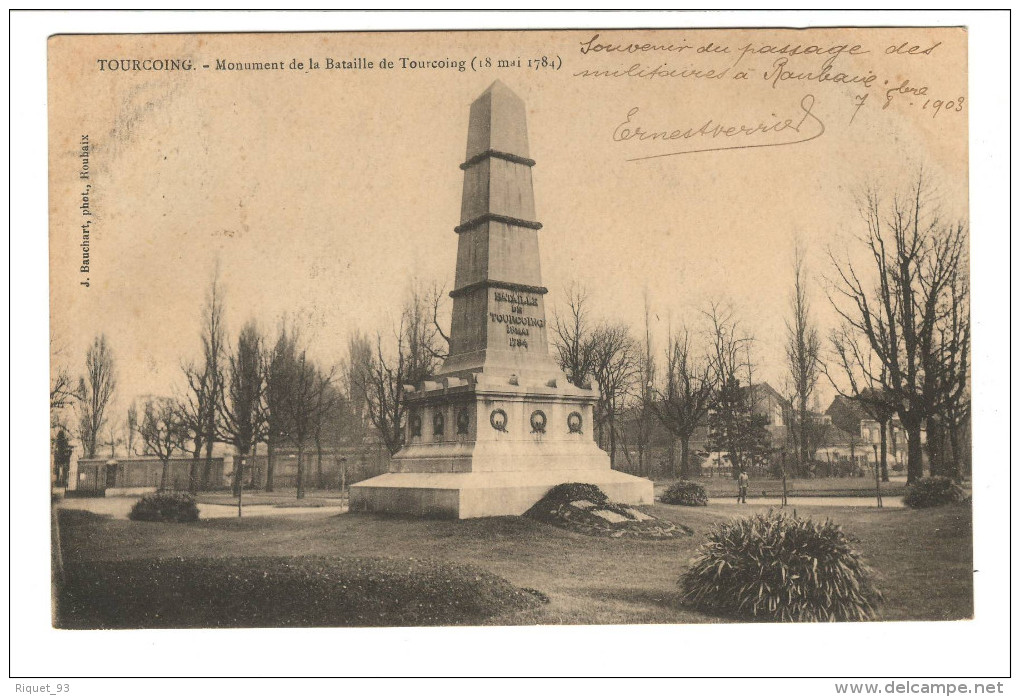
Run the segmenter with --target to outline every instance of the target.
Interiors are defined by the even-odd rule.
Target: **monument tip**
[[[502,80],[496,79],[484,90],[482,94],[486,94],[491,93],[497,91],[505,91],[510,93],[516,95]]]
[[[489,150],[495,150],[528,158],[527,124],[526,110],[524,100],[500,80],[496,79],[476,99],[470,109],[468,144],[466,160]]]

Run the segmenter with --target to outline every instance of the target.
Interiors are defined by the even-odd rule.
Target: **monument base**
[[[547,471],[433,473],[411,472],[387,473],[354,485],[350,489],[350,511],[355,512],[372,512],[459,519],[506,515],[519,515],[527,511],[555,485],[570,482],[595,484],[613,501],[635,505],[653,504],[653,483],[649,480],[608,469],[595,471],[590,469],[576,470],[563,469]]]

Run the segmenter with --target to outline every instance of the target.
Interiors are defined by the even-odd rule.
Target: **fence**
[[[77,465],[77,478],[75,490],[79,496],[95,495],[99,496],[120,491],[153,489],[160,488],[163,478],[164,462],[156,457],[118,459],[79,459]],[[193,464],[196,468],[197,478],[197,488],[205,490],[222,488],[224,484],[224,458],[212,458],[209,464],[209,471],[205,472],[206,460],[200,457],[197,461],[190,457],[170,458],[167,464],[167,489],[188,490]]]
[[[387,449],[381,444],[369,446],[324,449],[320,456],[314,447],[303,451],[303,485],[308,488],[340,489],[342,479],[346,486],[388,471],[390,455]],[[296,488],[298,469],[297,450],[288,448],[275,451],[273,461],[273,488]],[[265,488],[268,475],[268,457],[262,445],[254,458],[248,458],[244,474],[245,487]]]

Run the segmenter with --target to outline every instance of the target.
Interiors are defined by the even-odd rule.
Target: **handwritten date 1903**
[[[936,117],[939,113],[963,111],[965,98],[961,96],[954,99],[932,99],[929,95],[927,85],[917,86],[911,85],[909,79],[905,79],[901,84],[886,90],[886,100],[882,107],[883,110],[889,107],[894,101],[901,102],[906,101],[908,106],[919,105],[922,110],[931,110],[932,118]]]

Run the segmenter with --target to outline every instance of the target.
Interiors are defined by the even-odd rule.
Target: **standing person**
[[[749,478],[746,472],[742,469],[738,477],[738,498],[737,496],[738,503],[746,504],[746,499],[749,481]]]

